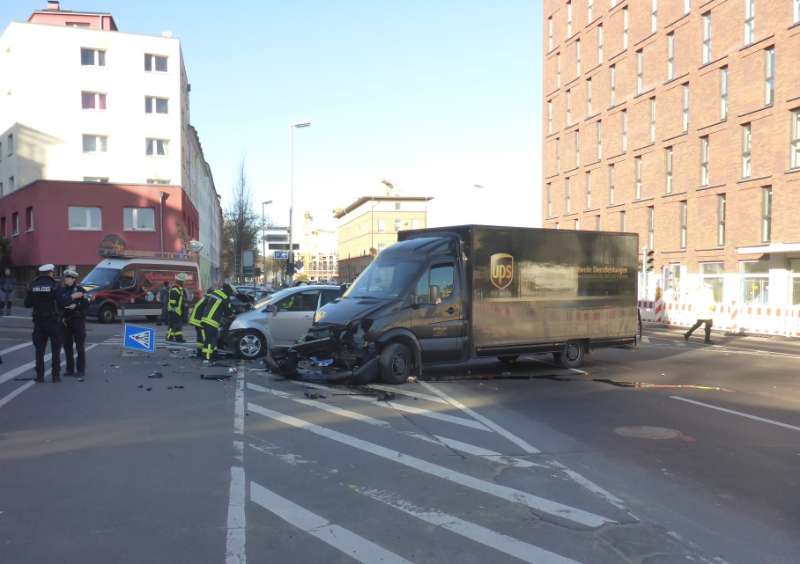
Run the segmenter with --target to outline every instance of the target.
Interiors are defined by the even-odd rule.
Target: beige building
[[[330,281],[338,279],[337,257],[337,234],[336,230],[324,227],[315,221],[311,213],[307,212],[304,214],[303,235],[299,253],[304,265],[300,274],[304,274],[310,282],[319,282]]]
[[[386,247],[397,241],[397,233],[402,230],[420,229],[427,227],[427,206],[432,197],[378,196],[363,196],[344,209],[336,210],[334,215],[340,222],[338,230],[338,250],[339,278],[342,282],[351,281]]]

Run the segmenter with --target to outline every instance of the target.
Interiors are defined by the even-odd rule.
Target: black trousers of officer
[[[52,357],[51,366],[51,372],[53,380],[55,381],[60,379],[60,358],[62,343],[62,332],[60,322],[55,318],[48,318],[34,321],[34,328],[32,336],[35,349],[35,361],[36,379],[40,381],[44,380],[44,358],[48,340],[50,341]]]
[[[82,375],[85,371],[85,344],[86,334],[85,319],[81,317],[75,317],[64,320],[63,341],[63,346],[66,358],[66,370],[69,374],[75,372],[75,353],[77,356],[77,372]]]

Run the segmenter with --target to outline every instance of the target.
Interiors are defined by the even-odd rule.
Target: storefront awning
[[[755,254],[778,253],[800,252],[800,243],[773,243],[771,244],[755,246],[741,247],[737,248],[737,254]]]

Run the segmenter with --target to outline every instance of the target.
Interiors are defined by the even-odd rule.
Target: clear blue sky
[[[288,217],[289,123],[302,119],[312,120],[312,128],[296,131],[296,211],[311,210],[317,218],[329,217],[333,207],[344,207],[358,196],[382,192],[381,178],[390,179],[404,195],[434,195],[430,220],[437,224],[475,222],[538,225],[540,220],[541,150],[541,1],[535,0],[276,0],[223,2],[211,0],[62,0],[62,9],[107,11],[113,14],[121,31],[156,34],[168,30],[181,40],[191,87],[191,121],[197,128],[224,204],[229,196],[240,158],[245,155],[257,212],[263,199],[276,200],[270,215],[280,223]],[[44,8],[45,0],[13,0],[0,3],[0,28],[12,20],[25,21],[32,10]]]

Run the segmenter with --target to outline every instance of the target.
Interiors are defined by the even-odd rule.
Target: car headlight
[[[315,314],[313,320],[314,324],[319,322],[325,317],[325,313],[323,309],[318,309]]]

